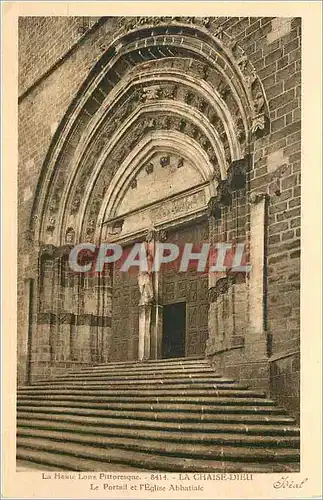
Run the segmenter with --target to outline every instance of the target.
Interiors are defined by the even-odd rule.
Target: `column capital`
[[[264,200],[265,202],[268,198],[269,200],[269,195],[264,191],[252,191],[254,192],[250,193],[249,198],[250,203],[255,204],[257,204]]]

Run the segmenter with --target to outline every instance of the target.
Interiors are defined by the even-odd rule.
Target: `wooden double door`
[[[179,272],[178,267],[174,266],[162,268],[159,278],[159,310],[161,317],[158,333],[159,337],[158,358],[188,357],[204,354],[208,332],[208,279],[207,272],[203,273],[197,271],[195,265],[184,272]],[[137,273],[121,273],[117,266],[114,268],[112,299],[112,327],[110,355],[111,360],[135,360],[138,356],[139,317],[139,293]],[[201,223],[172,230],[167,233],[167,241],[179,245],[181,249],[185,243],[202,243],[208,241],[208,225],[206,221]]]

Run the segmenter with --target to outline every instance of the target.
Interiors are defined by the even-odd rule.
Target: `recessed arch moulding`
[[[54,138],[43,168],[39,192],[35,199],[30,225],[35,243],[59,246],[85,241],[98,241],[109,232],[118,218],[131,213],[135,214],[140,208],[133,200],[127,209],[124,199],[133,199],[136,188],[140,199],[144,185],[144,176],[152,175],[156,185],[171,179],[170,195],[175,199],[192,194],[195,201],[191,206],[192,214],[205,211],[210,198],[216,194],[220,182],[226,179],[228,170],[232,163],[248,155],[252,136],[266,127],[266,103],[261,83],[253,67],[237,43],[222,31],[212,30],[212,20],[171,18],[139,18],[120,31],[94,68],[71,105]],[[147,205],[157,205],[162,201],[156,194],[147,204],[144,199],[142,210],[147,212]],[[131,234],[137,234],[143,227],[123,226]],[[178,169],[185,180],[182,186],[178,182]],[[162,225],[173,220],[171,215],[160,221]]]

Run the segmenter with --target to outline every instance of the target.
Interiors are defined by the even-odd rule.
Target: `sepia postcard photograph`
[[[321,2],[271,2],[119,2],[5,2],[2,8],[4,60],[2,77],[3,85],[3,294],[3,498],[320,498],[321,454],[321,155]]]

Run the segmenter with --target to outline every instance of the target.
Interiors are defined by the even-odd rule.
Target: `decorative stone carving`
[[[179,168],[183,167],[184,163],[184,162],[183,158],[180,158],[177,163],[177,168]]]
[[[177,199],[172,199],[164,201],[164,202],[156,207],[151,209],[151,218],[154,222],[167,220],[171,217],[176,217],[189,211],[196,211],[201,208],[205,206],[206,202],[204,189],[195,193],[184,196]]]
[[[140,294],[140,298],[139,305],[145,305],[152,304],[154,300],[154,294],[153,287],[152,274],[148,272],[139,272],[138,275],[138,283]]]
[[[211,25],[212,19],[211,17],[202,17],[201,21],[203,26],[208,29]]]
[[[256,134],[264,130],[266,125],[266,118],[264,113],[261,113],[253,117],[252,121],[252,125],[251,130],[253,134]]]
[[[163,229],[158,232],[158,241],[163,242],[165,242],[167,239],[167,231]]]
[[[248,60],[247,56],[243,54],[237,61],[237,63],[240,68],[242,72],[243,73],[244,73],[248,64]]]
[[[263,95],[262,92],[257,92],[254,102],[255,112],[258,114],[262,112],[264,108],[265,100]]]
[[[225,277],[219,278],[216,282],[215,286],[209,289],[209,302],[215,302],[219,296],[228,292],[230,284],[231,284],[231,278],[230,278],[226,276]]]
[[[230,91],[230,89],[228,85],[225,81],[221,80],[219,85],[217,89],[221,97],[221,98],[225,100]]]
[[[208,216],[209,218],[214,217],[212,218],[219,219],[221,216],[221,207],[215,196],[213,197],[211,197],[208,203],[207,210]]]
[[[199,141],[203,148],[206,152],[211,151],[211,155],[213,151],[213,149],[210,142],[208,138],[202,136]]]
[[[143,90],[141,97],[141,100],[146,101],[155,100],[159,98],[160,92],[160,86],[158,85],[153,85],[155,86],[144,87]]]
[[[75,242],[75,230],[71,227],[69,227],[66,232],[65,238],[65,242],[69,244],[71,244]]]
[[[202,79],[206,81],[207,81],[210,71],[210,67],[208,65],[204,65],[202,69]]]
[[[56,189],[52,198],[49,205],[49,211],[52,213],[56,213],[58,210],[59,206],[59,202],[60,198],[58,190]]]
[[[266,192],[259,191],[255,191],[251,193],[250,192],[249,199],[250,203],[255,204],[256,204],[265,199],[267,199],[268,195]]]
[[[56,220],[54,219],[56,218],[50,217],[47,225],[46,230],[47,232],[52,234],[54,232]]]
[[[199,99],[198,98],[197,105],[198,110],[202,112],[203,113],[204,113],[207,107],[207,102],[203,100]]]
[[[85,238],[86,242],[92,242],[94,233],[94,228],[92,227],[88,227],[86,230],[85,234]]]
[[[220,40],[222,41],[224,33],[223,27],[220,26],[215,30],[214,35],[216,37]]]
[[[159,118],[158,123],[160,128],[163,129],[167,130],[167,129],[171,128],[171,120],[169,116],[163,116]]]
[[[225,148],[225,158],[228,164],[230,163],[231,159],[231,154],[230,149],[228,144]]]
[[[160,159],[160,165],[163,167],[169,166],[170,164],[170,156],[168,155],[164,156],[163,155]]]
[[[154,169],[154,166],[152,162],[151,162],[145,166],[145,170],[147,174],[148,175],[152,174]]]
[[[184,131],[187,123],[186,122],[184,119],[181,119],[179,122],[179,129],[182,133]]]
[[[174,99],[175,97],[176,92],[177,88],[176,86],[171,86],[173,87],[164,87],[162,90],[162,95],[164,99]]]
[[[196,138],[198,134],[198,130],[196,126],[191,123],[187,123],[185,130],[185,133],[191,137],[195,139]]]
[[[142,96],[143,92],[142,88],[135,88],[130,97],[129,103],[131,110],[137,105],[137,103],[141,101]]]
[[[227,142],[227,135],[225,130],[223,130],[225,129],[221,130],[220,135],[220,139],[221,139],[223,143]]]
[[[191,92],[186,92],[184,96],[184,102],[187,104],[192,104],[192,103],[194,99],[194,94]]]
[[[210,29],[212,25],[213,17],[206,17],[184,16],[164,17],[166,16],[156,17],[150,17],[147,16],[143,17],[135,17],[131,18],[125,17],[121,18],[118,22],[118,27],[122,29],[127,31],[135,29],[135,28],[147,25],[156,26],[161,24],[170,23],[174,24],[178,23],[201,26],[207,29]],[[215,34],[220,39],[223,35],[223,28],[221,27],[216,30]]]
[[[254,69],[252,69],[251,73],[245,77],[246,83],[250,89],[257,80],[257,75]]]
[[[77,193],[73,200],[71,206],[71,213],[73,214],[77,212],[80,206],[81,200],[81,196],[78,194]]]
[[[179,17],[177,18],[178,22],[182,22],[187,24],[191,24],[195,23],[195,17]]]
[[[211,116],[210,121],[210,123],[216,128],[219,122],[219,118],[217,114],[215,113]]]
[[[135,178],[131,180],[130,185],[131,189],[135,189],[137,186],[137,179]]]
[[[133,103],[141,99],[143,92],[137,86],[134,92],[129,96],[130,102],[115,105],[112,107],[106,110],[107,118],[106,123],[109,123],[111,133],[108,133],[103,139],[97,142],[101,149],[107,142],[120,123],[120,118],[124,119],[134,108]],[[114,159],[110,154],[106,164],[111,171],[114,167],[118,168],[121,162],[130,151],[132,146],[137,143],[140,136],[148,130],[155,129],[156,127],[155,117],[147,123],[147,128],[143,128],[140,122],[139,127],[138,136],[132,136],[133,140],[130,144],[122,139],[119,143],[122,143],[118,151],[119,157],[118,157],[117,153]],[[253,86],[252,93],[257,96],[255,98],[256,103],[255,108],[255,115],[253,123],[253,127],[254,131],[263,130],[265,126],[265,116],[261,115],[264,111],[264,98],[261,92],[259,92],[259,98],[257,95],[258,85],[254,85],[252,84],[255,74],[251,72],[251,75],[244,76],[252,87]],[[150,24],[155,26],[161,24],[167,20],[167,22],[178,23],[182,23],[186,20],[183,18],[163,18],[146,17],[142,18],[136,18],[126,19],[128,23],[127,28],[131,27],[132,30],[135,27]],[[174,99],[174,88],[172,89],[168,82],[168,87],[162,88],[158,85],[152,86],[147,85],[144,90],[144,94],[143,101],[160,99],[160,92],[167,99]],[[187,58],[186,67],[191,74],[195,71],[195,79],[196,77],[196,66],[200,67],[198,71],[205,74],[200,77],[204,79],[209,78],[208,83],[213,85],[213,81],[218,81],[220,73],[215,69],[213,68],[210,76],[210,69],[211,65],[204,65],[199,61],[195,66],[195,62],[190,69],[190,65],[192,64],[192,59]],[[67,172],[60,181],[60,185],[62,190],[72,167],[72,163],[70,159],[73,155],[72,147],[67,151],[63,151],[60,157],[60,163],[59,168]],[[157,62],[156,66],[160,65],[161,68],[177,68],[176,63],[176,58],[178,58],[178,53],[174,53],[174,58],[167,58],[149,62],[142,62],[142,66],[149,69]],[[232,50],[236,48],[236,41],[227,36],[222,27],[212,32],[221,40],[226,47],[230,46]],[[156,29],[146,30],[148,37],[152,33],[165,33],[165,44],[172,43],[172,33],[167,31],[169,26]],[[211,23],[211,18],[187,18],[186,21],[191,24],[201,24],[207,27],[209,27]],[[241,50],[234,51],[238,53],[238,62],[242,70],[246,69],[248,74],[250,72],[251,64],[247,65],[247,61],[245,55],[240,56]],[[72,213],[76,212],[79,208],[80,201],[83,195],[83,191],[77,194],[79,195],[71,202],[71,209]],[[79,143],[79,139],[84,130],[82,119],[78,123],[79,133],[76,134],[76,139],[74,140],[75,146]],[[84,165],[93,157],[93,165],[96,160],[91,152],[94,145],[90,144],[91,151],[86,152],[84,156]],[[175,27],[173,26],[173,32],[182,33],[180,32],[194,33],[194,29],[186,29],[179,26]],[[176,125],[179,125],[181,131],[184,131],[186,127],[186,122],[178,117]],[[227,72],[228,78],[234,79],[234,72],[230,65],[230,62],[228,62]],[[228,90],[229,90],[224,82],[220,83],[223,87],[222,95],[226,98]],[[243,140],[244,138],[244,134],[241,127],[241,132],[237,131],[237,138]],[[213,155],[210,159],[212,163],[217,164],[217,160],[213,152],[207,153]],[[207,144],[204,138],[200,140],[200,141],[204,148],[208,148]],[[108,93],[111,86],[109,83],[104,90],[104,92]],[[203,112],[204,103],[202,102],[197,104],[197,107],[202,106],[201,112]],[[181,92],[176,93],[176,97],[179,98],[183,93],[181,88]],[[125,113],[123,114],[119,112],[121,107],[125,108]],[[54,185],[51,189],[52,193],[56,187],[56,179]],[[220,46],[218,59],[220,63],[220,60],[221,47]],[[66,141],[68,149],[72,141]],[[120,26],[123,26],[125,19],[122,19]],[[249,109],[248,109],[245,116],[250,116]],[[101,173],[98,177],[98,182],[101,181]],[[106,129],[106,124],[102,125],[102,129]],[[66,160],[61,160],[64,156],[66,152]],[[129,131],[129,136],[132,135],[133,130]],[[244,103],[241,99],[241,105],[244,106]],[[196,132],[193,129],[193,138]],[[88,123],[86,116],[84,122]],[[229,104],[228,105],[229,110],[232,111]],[[115,162],[116,158],[118,158],[119,162]],[[214,72],[217,76],[212,77]],[[125,94],[123,98],[129,95],[130,94]],[[121,61],[123,65],[126,61]],[[106,76],[110,78],[108,72]],[[41,226],[46,228],[46,221],[44,226]],[[46,217],[51,215],[49,212]],[[210,58],[214,56],[211,53]],[[172,60],[169,62],[165,59]],[[177,86],[181,87],[181,83]],[[177,167],[181,167],[179,163]],[[82,171],[84,168],[82,164]],[[230,96],[236,97],[231,94]],[[185,68],[184,63],[182,63]]]
[[[249,158],[247,155],[245,158],[238,160],[233,161],[230,166],[227,172],[227,183],[231,190],[235,190],[244,188],[246,184],[246,174],[248,167]]]
[[[146,118],[145,120],[144,118],[143,129],[145,133],[146,133],[152,130],[155,130],[157,124],[156,119],[152,118]]]
[[[209,158],[211,163],[215,169],[216,169],[218,173],[219,171],[219,165],[217,157],[215,154],[216,153],[210,154],[209,153]]]
[[[226,45],[233,54],[234,55],[235,55],[235,51],[237,44],[237,40],[233,38],[229,38],[226,43]]]
[[[245,138],[245,133],[244,124],[242,119],[239,113],[236,113],[234,117],[234,123],[236,134],[236,136],[240,144],[244,142]]]

